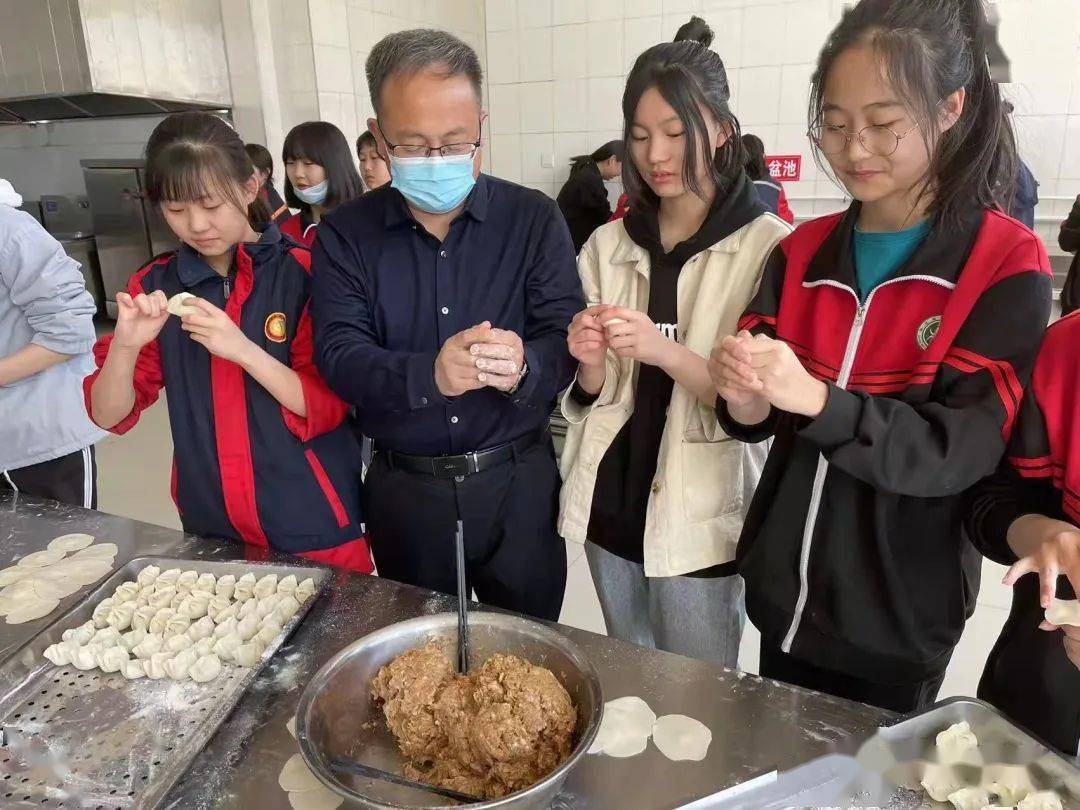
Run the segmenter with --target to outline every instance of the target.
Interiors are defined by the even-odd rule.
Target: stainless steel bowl
[[[301,695],[296,720],[298,743],[308,766],[327,787],[348,800],[354,806],[377,810],[463,806],[485,810],[549,806],[570,771],[584,755],[598,731],[604,706],[598,674],[578,648],[563,635],[544,625],[513,615],[475,611],[470,614],[470,656],[477,666],[496,653],[516,654],[537,665],[548,667],[566,688],[577,707],[578,716],[573,753],[560,767],[527,789],[500,799],[464,805],[410,788],[333,772],[328,763],[341,757],[400,774],[403,763],[392,734],[388,731],[382,713],[370,698],[370,684],[380,668],[408,650],[421,647],[433,640],[441,645],[451,660],[456,660],[457,616],[453,613],[435,614],[397,623],[358,640],[341,651],[318,671]]]

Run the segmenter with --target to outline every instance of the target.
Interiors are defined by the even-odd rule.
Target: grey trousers
[[[585,542],[585,550],[609,635],[624,641],[716,663],[731,669],[737,668],[740,643],[745,622],[744,583],[739,575],[718,578],[672,577],[646,577],[643,566],[611,553],[593,543]]]

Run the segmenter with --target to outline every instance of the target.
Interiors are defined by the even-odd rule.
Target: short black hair
[[[435,29],[412,29],[389,34],[374,45],[366,62],[366,73],[369,94],[377,116],[380,112],[382,87],[390,76],[398,73],[413,74],[432,69],[446,79],[458,75],[466,76],[474,88],[478,103],[481,103],[483,71],[477,54],[469,45],[449,32]]]
[[[742,135],[742,141],[745,153],[744,165],[748,177],[753,181],[772,179],[765,162],[765,149],[763,141],[756,135],[747,133]]]
[[[274,178],[274,164],[272,156],[268,149],[264,145],[256,143],[245,144],[245,149],[255,169],[267,173],[267,182],[271,182]]]
[[[356,152],[358,160],[361,156],[361,152],[363,148],[368,148],[377,149],[377,142],[374,136],[369,130],[365,130],[357,139],[355,145]]]
[[[298,125],[289,132],[284,142],[282,155],[283,163],[292,160],[305,159],[323,167],[328,185],[328,189],[324,207],[330,210],[349,200],[359,196],[363,193],[362,182],[349,150],[347,140],[341,130],[331,123],[323,121],[310,121]],[[284,184],[286,203],[291,207],[310,212],[310,205],[304,202],[295,194],[290,180],[286,177]]]

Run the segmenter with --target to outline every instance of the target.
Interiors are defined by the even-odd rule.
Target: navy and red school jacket
[[[270,213],[269,221],[280,227],[293,215],[280,195],[271,183],[267,182],[260,190],[260,195],[267,208]]]
[[[995,469],[1003,454],[1049,314],[1051,277],[1045,248],[1033,233],[999,211],[971,210],[957,230],[936,225],[909,261],[861,302],[853,263],[853,233],[859,210],[858,203],[846,212],[805,223],[779,244],[770,258],[758,293],[739,327],[785,340],[811,374],[829,384],[828,402],[814,420],[775,410],[757,427],[735,424],[721,398],[716,409],[723,428],[737,439],[754,442],[776,437],[737,547],[737,566],[747,582],[747,611],[766,643],[816,666],[878,683],[914,684],[942,673],[975,605],[980,558],[963,533],[963,493]]]
[[[180,318],[170,317],[156,339],[140,350],[134,377],[135,403],[130,414],[110,429],[115,435],[128,432],[165,386],[174,448],[173,494],[185,531],[200,535],[228,538],[364,572],[372,568],[361,519],[360,504],[361,451],[346,420],[347,406],[328,389],[312,362],[311,320],[308,313],[310,254],[286,239],[270,224],[256,243],[241,244],[236,250],[233,273],[223,279],[188,245],[153,260],[130,279],[127,292],[133,295],[161,290],[168,298],[185,290],[223,309],[250,340],[300,375],[307,415],[303,418],[285,409],[236,363],[213,356],[181,329]],[[83,382],[87,408],[90,413],[90,390],[107,356],[112,337],[107,335],[94,346],[98,370]]]
[[[967,525],[973,543],[988,557],[1006,566],[1018,561],[1007,541],[1008,528],[1023,514],[1041,514],[1080,527],[1080,317],[1076,312],[1049,326],[1006,456],[997,473],[970,491]],[[1038,575],[1022,577],[1014,587],[1010,614],[987,662],[977,694],[1071,757],[1076,755],[1080,740],[1080,671],[1067,657],[1062,642],[1062,633],[1039,630],[1044,613],[1040,605]],[[1077,597],[1067,578],[1058,578],[1057,597],[1068,601]]]
[[[318,225],[313,221],[309,212],[302,210],[284,219],[279,226],[282,233],[290,237],[297,243],[309,248],[313,246],[315,239]]]

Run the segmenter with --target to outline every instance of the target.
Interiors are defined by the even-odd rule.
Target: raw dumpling
[[[160,576],[154,593],[150,598],[148,604],[159,609],[168,608],[177,594],[177,589],[171,585],[162,585]]]
[[[212,637],[205,637],[194,643],[192,647],[200,658],[213,652],[213,647],[217,640]]]
[[[137,576],[137,582],[139,586],[144,588],[153,584],[160,574],[160,567],[151,565],[142,569]]]
[[[165,638],[163,649],[172,652],[178,652],[190,648],[193,643],[192,639],[185,634],[180,634]]]
[[[187,677],[191,666],[197,659],[195,651],[189,648],[177,652],[175,656],[165,662],[164,667],[166,673],[171,680],[181,680]]]
[[[989,804],[989,796],[987,792],[980,788],[966,787],[949,795],[948,800],[956,810],[983,810],[984,807]]]
[[[171,659],[175,653],[169,652],[157,652],[144,662],[144,667],[147,677],[151,679],[158,680],[167,677],[165,666]]]
[[[255,615],[261,620],[272,613],[279,602],[281,597],[276,593],[258,600]]]
[[[244,602],[240,607],[238,614],[238,618],[243,619],[257,614],[259,603],[258,599],[253,598]]]
[[[176,594],[173,597],[168,606],[175,611],[190,595],[189,592],[181,590],[177,590]]]
[[[266,647],[277,638],[281,631],[281,626],[275,623],[263,624],[255,635],[252,640]]]
[[[129,660],[129,653],[122,647],[118,645],[105,648],[97,654],[96,659],[99,668],[104,672],[109,673],[118,672],[123,662]]]
[[[239,619],[239,608],[244,603],[234,602],[227,607],[221,610],[215,618],[215,622],[219,624],[227,622],[230,619]]]
[[[182,572],[176,582],[177,589],[190,592],[198,581],[199,576],[198,572],[191,570]]]
[[[214,595],[216,586],[216,579],[215,575],[209,572],[204,572],[198,576],[196,583],[192,590],[195,591],[206,592]]]
[[[84,671],[93,669],[98,666],[96,657],[96,653],[98,648],[92,645],[85,645],[77,648],[71,651],[71,664],[77,669]]]
[[[72,649],[70,643],[66,641],[52,644],[43,652],[43,656],[52,663],[57,666],[65,666],[71,663],[72,655]]]
[[[928,763],[925,768],[921,783],[926,792],[935,802],[947,802],[949,796],[964,787],[962,780],[952,767]]]
[[[123,633],[118,640],[118,644],[129,651],[146,639],[149,634],[144,630],[134,629],[126,633]]]
[[[236,585],[236,576],[229,574],[218,578],[215,585],[215,594],[226,599],[231,599]]]
[[[141,678],[146,676],[145,665],[144,661],[137,659],[128,659],[121,663],[120,672],[125,679],[132,680]]]
[[[141,589],[137,582],[132,581],[128,581],[123,583],[114,590],[113,598],[118,602],[122,602],[133,601]]]
[[[237,649],[242,645],[243,641],[236,633],[232,633],[221,638],[216,641],[212,651],[216,655],[222,660],[227,661],[233,661]]]
[[[92,614],[92,619],[96,628],[104,628],[107,624],[107,619],[109,612],[116,603],[114,599],[110,598],[105,598],[95,608]]]
[[[1055,598],[1050,606],[1045,612],[1044,620],[1058,627],[1065,625],[1080,626],[1080,601],[1075,600],[1063,600]]]
[[[1062,810],[1063,806],[1061,799],[1055,791],[1041,791],[1032,793],[1019,802],[1017,806],[1017,810]]]
[[[200,682],[206,682],[215,679],[221,672],[221,663],[217,656],[211,653],[198,658],[191,666],[188,674],[193,681]]]
[[[194,641],[212,637],[215,629],[215,625],[212,619],[208,616],[204,616],[189,627],[186,634]]]
[[[973,756],[977,754],[978,742],[967,721],[962,721],[951,726],[937,735],[936,740],[937,750],[940,762],[944,764],[952,764],[972,761]]]
[[[148,634],[141,642],[133,647],[131,651],[138,659],[148,659],[162,650],[164,642],[163,637],[159,635]]]
[[[197,297],[190,292],[182,291],[168,298],[166,310],[170,314],[180,317],[200,314],[200,310],[197,307],[186,304],[186,300]]]
[[[152,620],[158,611],[158,609],[148,604],[137,608],[132,617],[131,625],[133,629],[149,631],[149,626]]]
[[[186,634],[191,624],[191,620],[186,617],[179,615],[174,615],[167,620],[163,632],[163,636],[167,639],[180,635]]]
[[[277,587],[277,592],[281,594],[291,594],[295,592],[298,586],[298,582],[295,575],[289,575],[279,580]]]
[[[264,651],[264,647],[256,642],[248,642],[237,647],[234,653],[233,659],[238,666],[247,667],[255,666],[259,661]]]
[[[267,574],[258,580],[253,590],[253,596],[260,599],[276,592],[278,581],[278,574]]]
[[[168,569],[158,574],[156,584],[161,585],[175,585],[181,573],[180,569]]]
[[[177,609],[178,614],[192,620],[197,619],[206,615],[210,598],[204,595],[191,595],[182,601]]]
[[[230,598],[225,596],[215,595],[207,602],[207,608],[206,613],[212,620],[216,620],[219,613],[229,607],[232,603]]]
[[[292,595],[284,595],[275,608],[272,615],[283,624],[299,611],[300,605],[297,599]]]
[[[117,629],[111,627],[107,627],[100,630],[96,631],[90,643],[104,647],[113,646],[117,645],[121,634]]]
[[[238,620],[235,618],[230,618],[216,626],[212,636],[216,639],[221,638],[236,632],[238,625]]]
[[[249,615],[238,623],[236,633],[245,641],[253,638],[260,628],[261,620],[255,615]]]
[[[140,607],[148,605],[154,593],[154,585],[149,585],[141,588],[136,596],[135,601],[136,606]]]
[[[75,628],[70,628],[62,633],[62,641],[72,641],[76,645],[83,645],[89,642],[93,636],[96,630],[94,622],[91,620]]]
[[[299,583],[295,593],[295,595],[298,601],[302,603],[314,593],[316,588],[313,578],[308,578]]]
[[[252,598],[254,587],[256,583],[256,579],[253,573],[249,572],[240,577],[236,582],[233,595],[233,598],[238,601],[245,601]]]
[[[111,608],[106,618],[108,625],[118,631],[123,631],[130,627],[131,623],[136,607],[133,601],[126,601]]]
[[[148,624],[147,630],[151,633],[164,635],[167,623],[175,616],[175,612],[170,608],[160,608],[154,615]]]
[[[982,787],[992,794],[998,796],[999,803],[1010,806],[1016,805],[1030,793],[1035,791],[1035,787],[1031,781],[1026,766],[995,764],[982,769]]]

